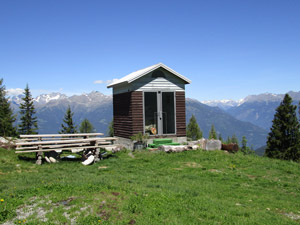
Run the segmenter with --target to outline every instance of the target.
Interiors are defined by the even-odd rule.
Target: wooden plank
[[[48,137],[74,137],[79,136],[77,137],[92,136],[102,136],[105,134],[101,133],[80,133],[76,134],[45,134],[29,135],[20,135],[21,138],[31,138]]]
[[[52,147],[57,148],[65,147],[80,146],[78,145],[82,146],[89,145],[89,143],[80,143],[76,144],[72,144],[56,145],[42,145],[43,150],[45,148],[54,148]],[[33,146],[31,147],[20,147],[16,148],[17,150],[24,149],[24,150],[27,149],[35,149],[39,146]],[[109,143],[111,142],[106,142]]]
[[[88,142],[95,141],[112,141],[116,140],[116,138],[110,137],[106,138],[92,138],[84,139],[66,140],[48,141],[44,141],[30,142],[16,143],[17,146],[30,145],[35,145],[52,144],[57,144],[74,143]]]
[[[33,150],[34,149],[38,149],[39,146],[37,144],[36,146],[26,147],[21,148],[17,147],[16,150],[22,149],[26,150],[24,149],[29,149]]]
[[[45,149],[33,150],[17,151],[14,152],[17,153],[25,153],[40,152],[58,151],[70,151],[74,149],[74,150],[77,149],[82,149],[82,151],[85,149],[90,149],[99,148],[99,146],[83,146],[81,147],[64,148],[50,149]]]

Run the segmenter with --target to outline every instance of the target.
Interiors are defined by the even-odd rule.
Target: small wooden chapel
[[[157,138],[172,138],[176,141],[181,142],[186,141],[186,121],[185,98],[185,85],[192,82],[182,75],[161,63],[159,63],[131,73],[107,86],[109,88],[113,88],[113,109],[114,131],[114,136],[121,138],[128,139],[133,135],[138,133],[149,134],[150,139]]]

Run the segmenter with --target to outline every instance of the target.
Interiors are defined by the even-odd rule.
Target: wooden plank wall
[[[113,95],[114,124],[114,135],[120,137],[129,138],[133,135],[139,132],[143,132],[143,92],[130,92],[119,94]],[[185,92],[176,92],[176,136],[181,137],[186,137],[186,122],[185,99]]]
[[[134,134],[139,132],[143,132],[143,92],[128,92],[125,93],[113,95],[113,100],[114,122],[114,135],[119,137],[130,138]]]
[[[136,134],[140,132],[143,133],[143,96],[143,92],[138,91],[140,92],[134,91],[136,92],[132,92],[131,97],[131,105],[132,123],[132,134]]]
[[[186,135],[186,117],[185,100],[185,92],[176,92],[176,131],[177,137],[185,137]]]

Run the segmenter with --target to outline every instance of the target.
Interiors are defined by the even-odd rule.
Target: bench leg
[[[42,163],[42,152],[37,152],[36,155],[36,163],[37,165],[41,165]]]
[[[95,151],[95,158],[94,162],[97,162],[101,160],[101,156],[99,148],[98,147]]]

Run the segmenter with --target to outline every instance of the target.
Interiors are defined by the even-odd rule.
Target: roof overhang
[[[159,63],[152,66],[136,71],[114,82],[107,86],[107,88],[111,88],[112,87],[123,84],[127,84],[131,83],[140,78],[150,73],[159,68],[162,68],[168,71],[184,81],[186,84],[190,84],[191,82],[192,81],[172,69],[162,63]]]

